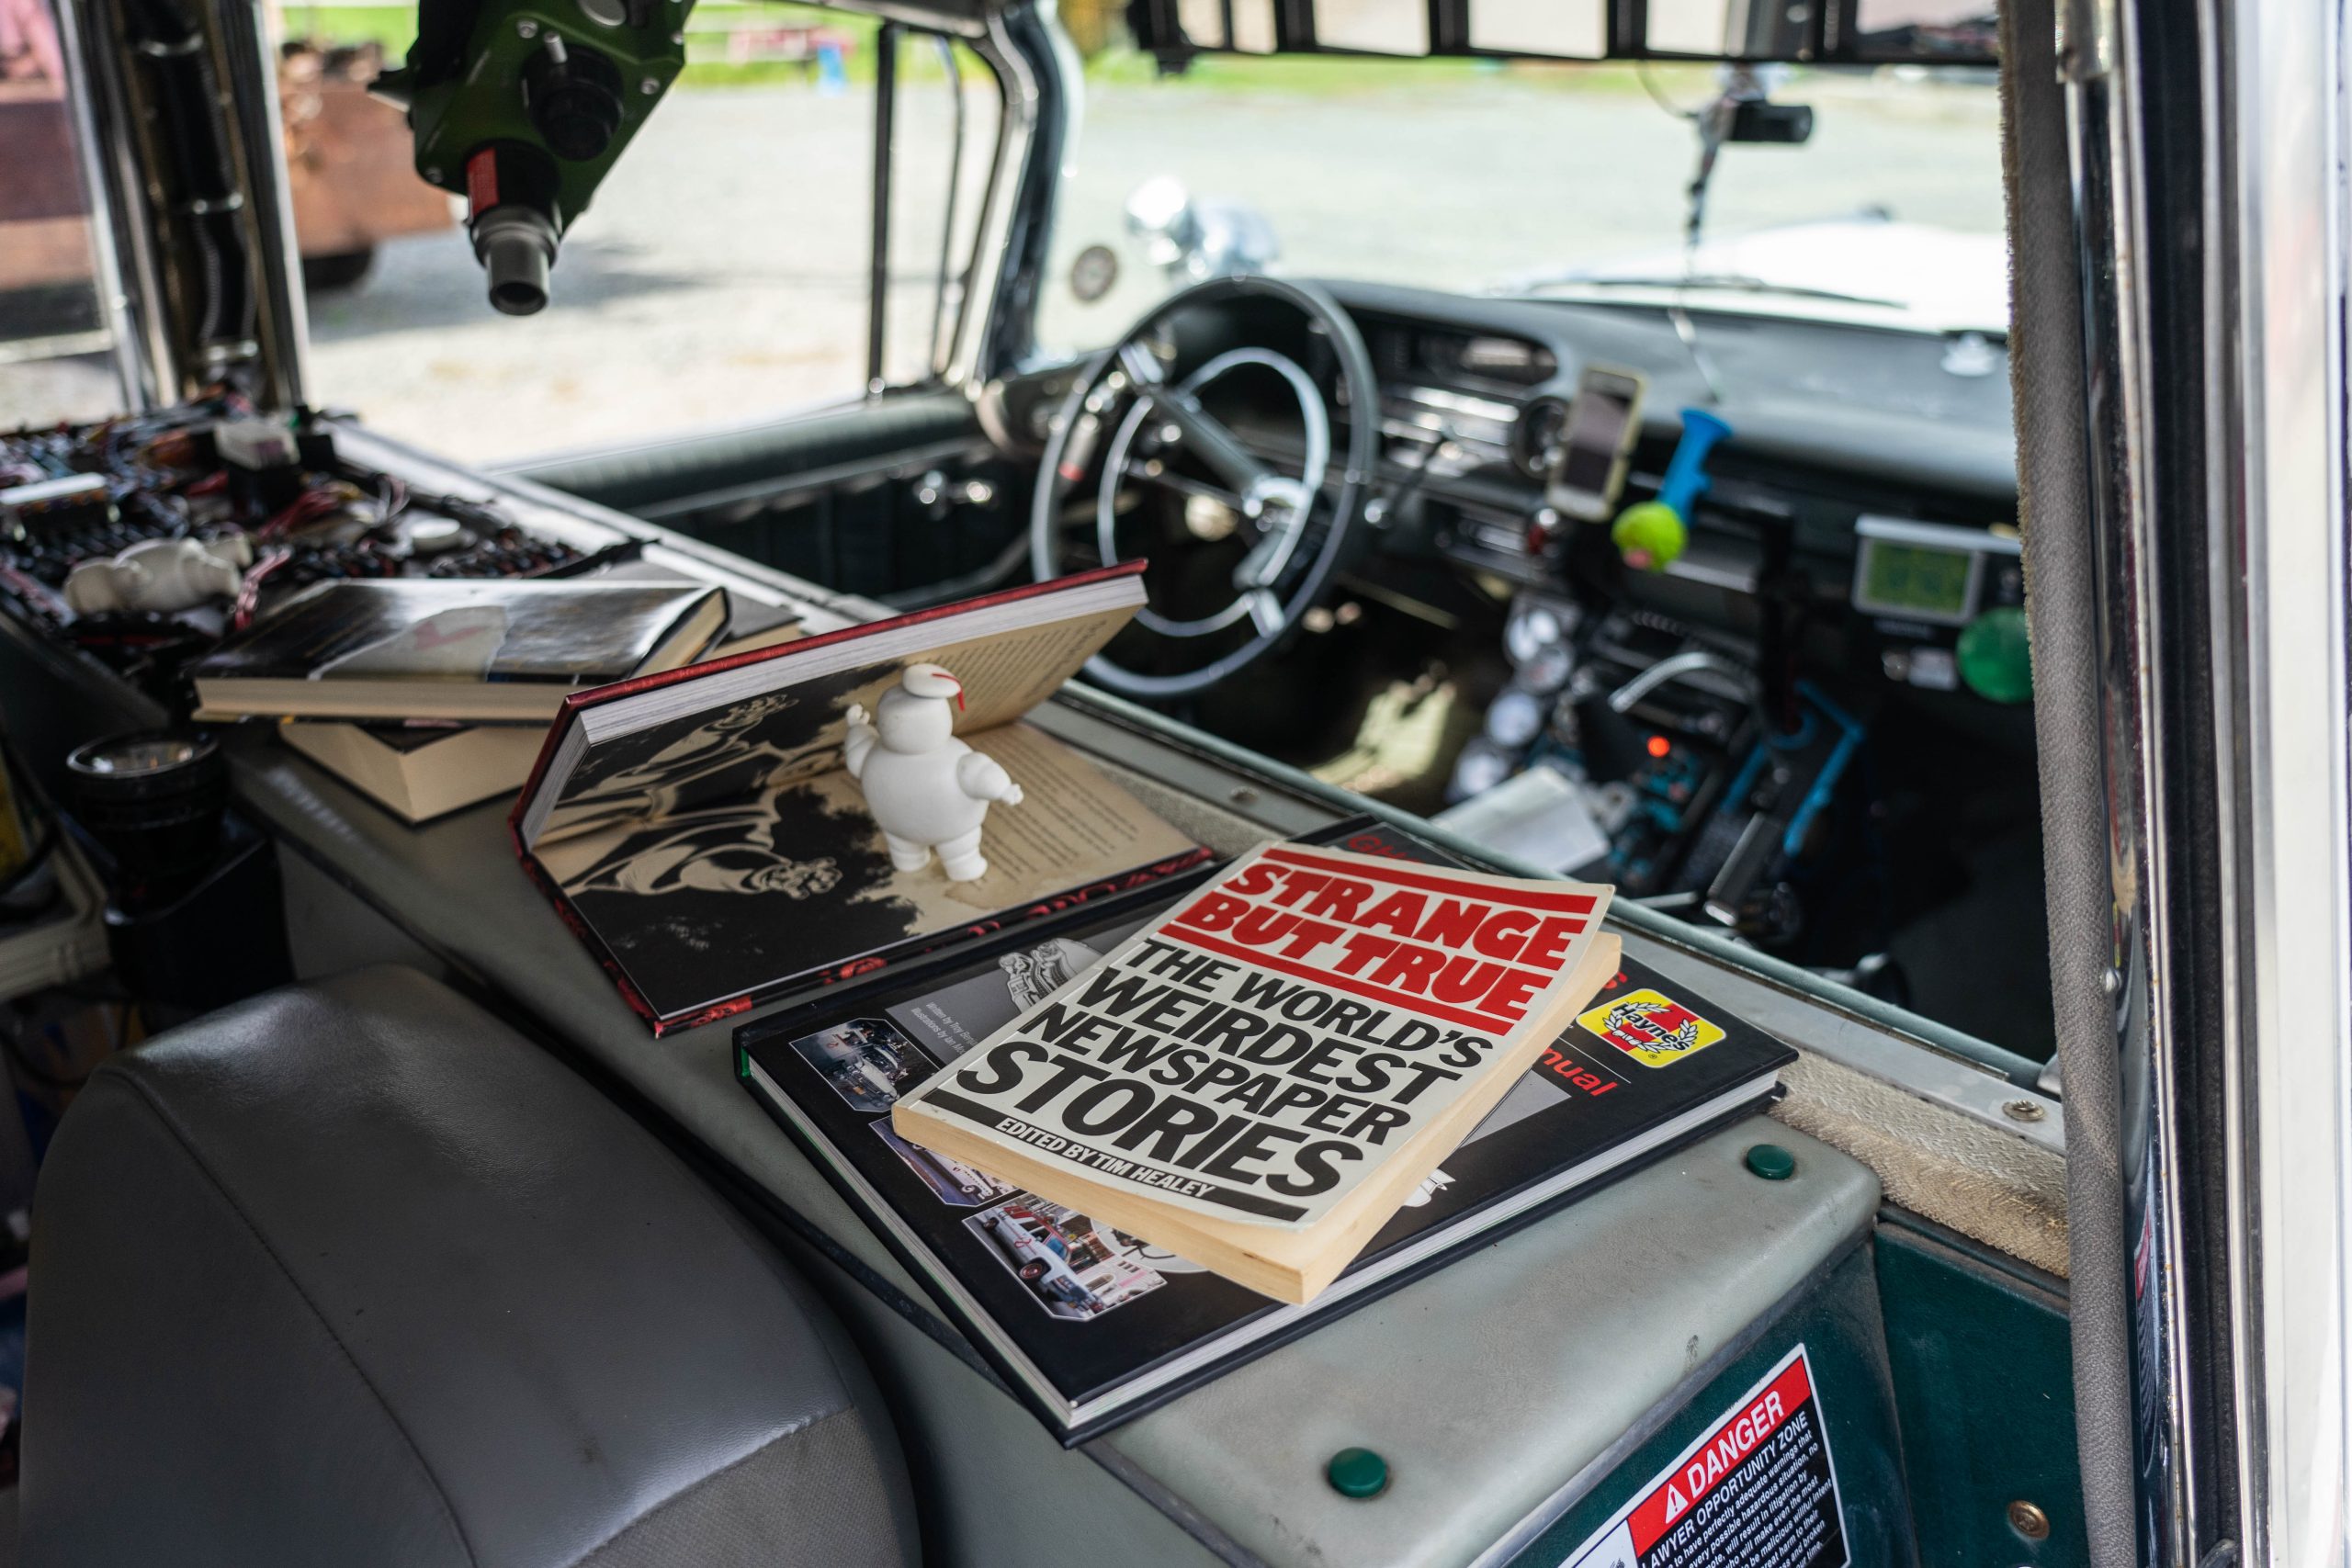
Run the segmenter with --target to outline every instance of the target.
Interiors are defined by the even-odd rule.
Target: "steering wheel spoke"
[[[1175,472],[1164,465],[1130,457],[1124,463],[1123,473],[1129,479],[1165,489],[1188,497],[1198,497],[1213,501],[1230,509],[1238,516],[1246,512],[1242,497],[1223,487]]]
[[[1272,590],[1261,587],[1250,590],[1242,595],[1242,602],[1253,625],[1261,638],[1272,638],[1284,629],[1286,621],[1282,602]]]

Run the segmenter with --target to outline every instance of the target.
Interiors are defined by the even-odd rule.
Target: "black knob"
[[[523,71],[526,112],[550,151],[558,157],[573,163],[594,159],[606,151],[618,129],[622,115],[622,81],[617,66],[605,54],[585,46],[569,45],[550,32],[543,48],[532,53]]]

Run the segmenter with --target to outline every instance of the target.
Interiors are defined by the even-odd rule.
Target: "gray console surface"
[[[1529,1517],[1767,1309],[1811,1276],[1869,1224],[1878,1186],[1865,1167],[1799,1134],[1759,1118],[1725,1131],[1234,1372],[1102,1439],[1098,1456],[1220,1553],[1269,1563],[1467,1563]],[[654,1039],[519,866],[498,804],[410,829],[258,731],[232,738],[240,795],[285,843],[439,959],[514,1003],[622,1080],[716,1156],[873,1272],[918,1301],[923,1291],[732,1077],[731,1021]],[[1380,1450],[1397,1466],[1396,1486],[1370,1505],[1341,1499],[1320,1475],[1330,1452],[1357,1443]],[[1766,1138],[1800,1150],[1797,1178],[1764,1182],[1740,1167],[1741,1152]],[[973,1381],[974,1397],[1011,1399]]]
[[[322,926],[370,922],[476,985],[596,1065],[865,1278],[830,1294],[862,1325],[926,1495],[928,1550],[940,1562],[1035,1563],[1038,1540],[1080,1518],[1105,1522],[1102,1556],[1126,1563],[1464,1564],[1487,1558],[1574,1498],[1758,1319],[1836,1257],[1868,1227],[1879,1190],[1869,1169],[1822,1144],[1760,1118],[1729,1128],[1098,1439],[1092,1458],[1061,1452],[1011,1396],[974,1370],[952,1328],[913,1331],[898,1309],[925,1301],[923,1291],[732,1077],[731,1020],[656,1040],[521,869],[498,802],[410,829],[275,740],[262,727],[245,727],[229,743],[240,800],[275,834],[311,901],[295,918]],[[1038,715],[1062,739],[1094,751],[1187,830],[1226,851],[1332,820],[1332,807],[1066,705]],[[876,613],[711,550],[535,490],[437,470],[426,477],[564,510],[807,600],[819,625]],[[1352,1444],[1378,1449],[1396,1467],[1391,1490],[1369,1503],[1342,1499],[1322,1478],[1329,1453]],[[1747,1173],[1741,1153],[1767,1138],[1797,1151],[1797,1176],[1775,1184]],[[298,955],[324,931],[296,930]]]

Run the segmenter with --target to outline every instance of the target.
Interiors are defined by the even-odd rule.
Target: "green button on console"
[[[1765,1179],[1777,1181],[1786,1179],[1794,1173],[1796,1162],[1792,1154],[1782,1146],[1770,1143],[1754,1145],[1746,1152],[1745,1163],[1752,1173]]]
[[[1340,1450],[1332,1456],[1327,1466],[1327,1476],[1331,1485],[1343,1495],[1357,1499],[1367,1499],[1380,1495],[1388,1484],[1389,1473],[1386,1462],[1377,1452],[1357,1446]]]

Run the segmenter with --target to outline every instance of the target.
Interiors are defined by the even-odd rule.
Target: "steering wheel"
[[[1097,468],[1095,540],[1103,565],[1117,561],[1118,500],[1131,482],[1147,483],[1225,508],[1247,549],[1229,572],[1230,597],[1218,608],[1180,616],[1146,604],[1135,622],[1165,638],[1203,639],[1247,625],[1248,640],[1196,668],[1168,675],[1134,670],[1098,653],[1084,668],[1096,682],[1130,697],[1163,700],[1204,692],[1274,649],[1318,601],[1342,559],[1377,468],[1379,393],[1370,357],[1355,324],[1327,292],[1312,285],[1251,275],[1212,278],[1171,295],[1086,365],[1054,419],[1033,502],[1031,563],[1039,581],[1059,575],[1063,508],[1072,490]],[[1332,346],[1350,408],[1345,452],[1328,508],[1317,521],[1332,457],[1331,419],[1313,377],[1292,357],[1268,346],[1228,348],[1177,377],[1147,344],[1172,318],[1198,306],[1270,299],[1297,310]],[[1305,452],[1296,476],[1272,469],[1202,407],[1199,393],[1212,383],[1248,366],[1278,376],[1299,403]]]

